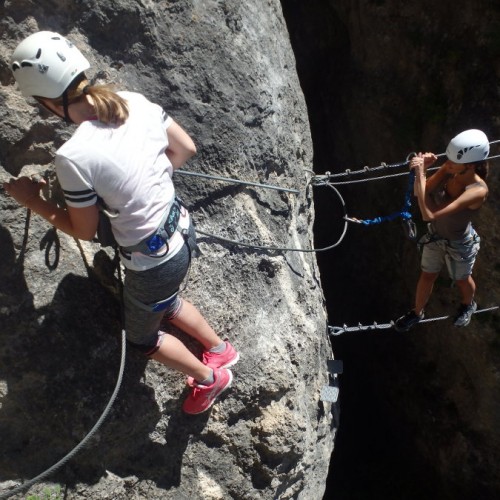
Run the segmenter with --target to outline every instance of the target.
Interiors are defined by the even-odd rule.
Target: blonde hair
[[[129,112],[126,100],[117,94],[112,85],[91,85],[83,73],[79,78],[76,78],[68,88],[67,93],[68,105],[77,102],[83,99],[86,94],[92,97],[93,104],[98,120],[106,124],[115,125],[119,126],[125,122],[129,116]],[[56,105],[63,105],[63,96],[52,100]]]

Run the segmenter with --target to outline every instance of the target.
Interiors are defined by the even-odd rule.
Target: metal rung
[[[333,403],[337,402],[339,395],[339,388],[337,387],[325,385],[321,390],[320,399],[325,402],[328,402]]]

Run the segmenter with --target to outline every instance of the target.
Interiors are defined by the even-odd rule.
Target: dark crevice
[[[428,420],[428,406],[437,405],[444,413],[440,387],[429,387],[433,374],[425,367],[413,342],[404,336],[389,331],[382,334],[364,333],[343,335],[332,340],[335,357],[344,361],[344,372],[341,378],[341,408],[340,421],[324,499],[342,500],[459,499],[480,498],[473,495],[474,485],[441,476],[420,450],[433,454],[440,452],[431,434],[424,443],[419,421]],[[391,102],[391,93],[395,91],[390,82],[398,73],[369,81],[358,61],[353,62],[352,45],[354,36],[339,13],[364,8],[343,2],[305,2],[298,0],[285,0],[282,6],[296,60],[297,70],[307,105],[314,149],[314,170],[318,173],[342,171],[347,167],[363,168],[359,158],[370,151],[370,145],[362,144],[368,130],[367,140],[374,142],[376,137],[385,137],[382,123],[363,109],[363,99]],[[410,253],[411,262],[417,262],[418,256],[405,242],[400,225],[394,223],[372,229],[351,225],[341,248],[317,256],[330,324],[386,322],[410,303],[407,291],[398,293],[405,285],[402,278],[405,254]],[[371,218],[388,212],[403,201],[405,180],[383,186],[343,187],[342,193],[349,208],[362,217]],[[391,123],[395,138],[387,152],[392,152],[392,144],[405,141],[408,148],[412,147],[411,141],[420,137],[422,123],[432,121],[441,108],[425,109],[409,99],[411,91],[399,88],[400,98],[409,101],[404,111],[393,106],[386,120]],[[317,188],[315,192],[315,245],[318,249],[341,233],[341,213],[333,213],[330,195]],[[377,159],[390,162],[403,161],[406,155],[401,147],[399,157]],[[403,405],[413,394],[415,398],[412,415]],[[407,112],[412,119],[400,126],[398,113]],[[383,150],[384,145],[377,145],[371,153],[373,158]],[[364,33],[366,40],[355,40],[356,44],[369,43],[369,33]],[[351,125],[362,122],[366,134]],[[481,116],[481,112],[471,106],[471,116]],[[477,490],[489,494],[476,483]],[[429,107],[429,95],[425,100],[419,97]]]

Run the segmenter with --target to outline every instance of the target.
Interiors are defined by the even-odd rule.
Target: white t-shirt
[[[111,211],[119,214],[111,220],[113,233],[119,245],[126,247],[134,245],[153,234],[160,224],[163,216],[176,196],[172,180],[173,168],[165,152],[168,146],[167,130],[173,121],[160,106],[150,102],[140,94],[129,92],[118,92],[128,102],[129,116],[125,123],[117,127],[104,124],[96,120],[82,122],[71,138],[56,153],[55,163],[57,176],[63,190],[67,204],[72,207],[87,207],[96,203],[99,196]],[[156,266],[174,256],[185,242],[178,230],[169,242],[169,252],[165,255],[164,247],[157,252],[163,257],[148,256],[134,251],[129,259],[122,258],[124,265],[130,269],[143,270]],[[179,224],[181,228],[189,228],[189,214],[184,209]]]

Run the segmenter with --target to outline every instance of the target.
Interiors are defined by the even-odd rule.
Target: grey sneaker
[[[395,330],[399,332],[406,332],[412,327],[423,319],[424,319],[424,313],[417,315],[412,309],[403,316],[399,318],[395,321],[394,326]]]
[[[472,315],[474,314],[477,309],[477,304],[474,300],[470,305],[461,304],[459,308],[458,312],[454,319],[454,326],[459,327],[465,327],[470,323]]]

